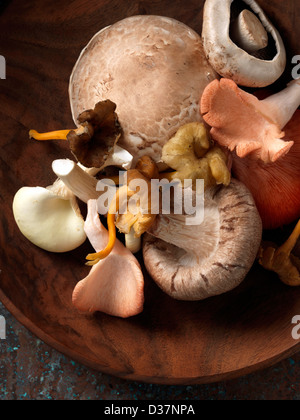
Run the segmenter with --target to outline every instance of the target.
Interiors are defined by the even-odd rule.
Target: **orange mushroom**
[[[288,141],[283,140],[285,134],[282,130],[293,115],[300,104],[300,80],[294,80],[284,90],[261,101],[256,97],[242,90],[232,80],[226,79],[212,81],[204,91],[201,101],[201,112],[206,123],[211,126],[211,136],[222,146],[226,146],[231,152],[235,151],[237,156],[241,158],[248,156],[266,163],[274,162],[286,155],[294,144],[293,138]]]

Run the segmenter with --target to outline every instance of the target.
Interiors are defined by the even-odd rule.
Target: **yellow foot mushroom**
[[[294,248],[300,235],[300,219],[293,232],[287,241],[283,245],[278,248],[275,246],[270,246],[262,244],[259,254],[259,263],[266,269],[277,273],[281,281],[286,284],[290,286],[300,286],[300,259],[292,254]]]

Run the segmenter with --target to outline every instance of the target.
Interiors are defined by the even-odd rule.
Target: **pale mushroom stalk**
[[[273,121],[278,124],[281,130],[287,125],[300,105],[300,79],[290,81],[285,89],[275,94],[271,95],[265,99],[260,101],[260,109],[262,113],[263,113]]]
[[[206,0],[204,7],[203,28],[202,32],[203,44],[206,55],[210,64],[219,75],[233,80],[239,85],[251,87],[264,87],[272,84],[283,74],[286,64],[286,53],[283,41],[278,31],[270,22],[261,8],[255,0],[243,0],[245,4],[249,7],[258,18],[255,17],[254,24],[249,22],[249,15],[247,11],[245,25],[245,15],[240,18],[243,22],[243,32],[248,31],[246,50],[243,49],[230,38],[231,10],[231,6],[234,0]],[[273,58],[267,60],[258,58],[248,52],[249,48],[249,40],[251,37],[255,38],[257,44],[257,37],[261,32],[261,25],[265,30],[273,39],[275,43],[277,52]],[[243,39],[240,37],[239,42],[243,43]],[[238,36],[243,35],[239,32]]]
[[[133,229],[131,229],[130,232],[125,234],[125,245],[127,249],[128,249],[134,254],[140,251],[142,246],[142,238],[140,237],[136,237],[135,233]]]
[[[52,166],[53,171],[61,181],[65,184],[68,189],[72,191],[74,195],[78,197],[83,202],[87,203],[89,199],[97,199],[101,193],[96,190],[97,183],[97,179],[89,174],[88,171],[83,169],[77,164],[75,162],[68,159],[60,159],[53,161]]]
[[[144,296],[144,278],[139,264],[137,260],[133,255],[120,241],[116,240],[115,244],[110,254],[105,258],[92,267],[90,273],[82,280],[78,282],[73,291],[72,298],[73,305],[81,312],[92,313],[96,311],[100,311],[110,315],[125,318],[137,315],[143,310]],[[99,252],[104,247],[108,240],[108,232],[101,223],[99,217],[97,210],[97,203],[95,199],[88,202],[88,214],[84,226],[87,236],[96,252]]]
[[[241,48],[249,53],[253,53],[268,46],[268,36],[267,32],[262,24],[259,20],[253,13],[246,9],[241,12],[236,20],[233,24],[232,35],[233,39]]]

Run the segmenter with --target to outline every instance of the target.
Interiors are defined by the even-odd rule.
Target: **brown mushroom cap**
[[[201,37],[186,25],[171,18],[145,15],[126,18],[102,30],[94,36],[81,54],[73,70],[70,80],[69,94],[74,121],[83,110],[92,108],[101,100],[109,99],[117,104],[116,111],[123,130],[123,134],[118,144],[126,149],[137,159],[144,155],[148,155],[158,162],[161,156],[161,149],[165,142],[174,135],[180,126],[186,123],[196,121],[202,122],[202,118],[199,114],[199,100],[205,87],[218,76],[208,63],[203,50]]]
[[[180,300],[200,300],[227,292],[238,286],[246,276],[255,261],[259,248],[262,236],[262,223],[251,194],[245,186],[234,178],[229,187],[219,189],[217,193],[211,189],[206,194],[205,199],[204,222],[198,226],[184,226],[177,221],[179,216],[171,215],[159,215],[148,233],[144,236],[143,253],[146,269],[161,289],[174,298]]]

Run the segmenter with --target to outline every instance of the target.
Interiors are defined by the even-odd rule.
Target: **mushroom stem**
[[[291,235],[285,243],[280,247],[276,250],[275,254],[276,256],[283,253],[287,254],[289,256],[291,252],[295,246],[300,236],[300,219]]]
[[[84,220],[81,214],[76,198],[59,178],[51,185],[46,188],[38,187],[23,187],[15,194],[13,202],[13,211],[14,217],[19,228],[23,235],[34,244],[45,250],[58,253],[70,251],[78,247],[85,241],[86,237],[84,230]]]
[[[125,234],[125,242],[126,248],[130,250],[133,254],[137,253],[141,248],[141,237],[137,237],[136,238],[134,229],[133,230],[132,228],[128,234]]]
[[[240,13],[240,14],[237,20],[234,22],[232,32],[232,37],[236,44],[249,53],[255,52],[266,47],[268,44],[268,35],[264,27],[255,14],[246,9]]]
[[[32,138],[36,140],[42,141],[49,140],[67,140],[67,136],[71,130],[72,129],[68,130],[61,130],[43,133],[40,133],[35,130],[30,130],[29,133],[29,138],[32,139]]]
[[[264,114],[270,118],[279,125],[282,130],[291,119],[297,109],[300,105],[300,79],[296,80],[292,80],[287,86],[287,87],[280,92],[270,96],[260,102],[262,108],[261,109]]]
[[[69,159],[59,159],[52,162],[52,168],[54,172],[61,180],[73,193],[76,196],[83,202],[87,203],[89,199],[96,199],[100,197],[101,192],[96,190],[97,183],[97,179],[90,175],[77,164]]]
[[[109,255],[113,248],[115,244],[116,240],[116,236],[115,217],[119,209],[120,205],[120,196],[124,194],[124,192],[127,197],[127,185],[119,188],[117,192],[110,205],[109,210],[107,216],[107,223],[109,235],[107,246],[102,250],[96,253],[88,254],[85,258],[90,261],[85,264],[87,265],[95,265],[101,260],[105,258]]]
[[[216,72],[220,75],[235,81],[238,85],[252,87],[263,87],[268,86],[275,82],[284,72],[286,65],[286,50],[282,39],[278,31],[271,23],[257,2],[253,0],[243,0],[258,18],[259,29],[260,27],[260,22],[268,33],[268,37],[272,37],[277,51],[275,56],[270,59],[261,59],[253,55],[242,49],[238,42],[234,42],[230,35],[230,29],[232,14],[232,4],[237,2],[233,0],[206,0],[204,5],[202,37],[204,49],[209,62]],[[254,35],[257,43],[256,29],[249,30],[249,36]],[[249,18],[248,14],[248,22],[245,30],[250,29]]]
[[[96,253],[86,255],[86,259],[89,260],[86,264],[87,265],[94,265],[98,263],[101,260],[107,257],[111,252],[115,244],[116,238],[115,218],[115,214],[109,212],[107,216],[107,223],[109,235],[108,243],[106,247],[101,251]]]

